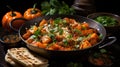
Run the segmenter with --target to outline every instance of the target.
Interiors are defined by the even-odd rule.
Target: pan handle
[[[102,48],[109,45],[113,44],[117,39],[116,37],[112,36],[111,37],[107,37],[108,40],[105,41],[107,41],[107,43],[106,43],[103,45],[99,46],[99,48]],[[112,41],[110,41],[108,42],[109,39],[110,40]]]

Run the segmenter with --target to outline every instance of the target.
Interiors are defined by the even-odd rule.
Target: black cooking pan
[[[88,18],[82,16],[72,15],[54,15],[50,16],[45,16],[39,17],[29,21],[25,22],[25,24],[23,24],[19,30],[19,34],[21,38],[26,44],[27,47],[31,50],[37,53],[39,53],[39,55],[43,56],[49,59],[52,59],[50,58],[54,59],[58,58],[56,59],[63,58],[70,58],[73,57],[71,58],[75,57],[73,58],[78,57],[80,57],[80,55],[84,55],[85,52],[85,55],[87,51],[88,52],[92,49],[97,48],[98,49],[110,44],[114,43],[116,41],[116,37],[110,37],[106,38],[106,31],[104,27],[100,24]],[[38,25],[41,20],[44,19],[49,20],[51,18],[56,19],[54,18],[59,18],[57,17],[65,18],[63,17],[73,18],[77,21],[82,22],[87,22],[89,24],[91,28],[93,28],[97,29],[99,33],[103,35],[102,39],[98,43],[91,47],[85,49],[79,50],[64,51],[58,51],[52,50],[48,50],[41,48],[36,47],[26,43],[24,39],[23,40],[22,35],[26,32],[26,28],[28,28],[29,30],[30,26],[37,24],[35,25]],[[104,39],[110,39],[110,41],[105,44],[101,44],[106,40]]]

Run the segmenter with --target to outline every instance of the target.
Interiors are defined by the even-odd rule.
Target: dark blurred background
[[[1,0],[0,3],[0,23],[3,16],[6,12],[11,11],[5,6],[7,5],[11,6],[13,10],[14,9],[16,11],[18,11],[22,13],[23,14],[25,10],[31,7],[33,7],[33,4],[36,3],[37,3],[37,6],[36,7],[40,9],[40,5],[42,1],[45,1],[43,0]],[[94,0],[94,4],[95,6],[96,12],[109,12],[120,15],[119,0]],[[74,0],[62,0],[64,1],[71,6],[72,5],[74,4]],[[0,25],[1,27],[1,22]]]

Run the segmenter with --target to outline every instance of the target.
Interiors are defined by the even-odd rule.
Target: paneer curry
[[[65,18],[48,19],[50,20],[42,19],[39,24],[40,25],[33,25],[28,29],[25,31],[27,32],[22,35],[22,36],[25,40],[27,43],[28,44],[41,48],[43,48],[49,50],[58,50],[65,51],[76,50],[85,49],[97,44],[100,40],[100,35],[96,29],[90,27],[88,23],[86,22],[79,22],[72,18],[64,17]]]

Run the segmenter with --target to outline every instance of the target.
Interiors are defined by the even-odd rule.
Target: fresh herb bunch
[[[67,14],[71,15],[75,14],[75,10],[71,7],[69,7],[69,5],[64,2],[65,1],[60,2],[57,0],[48,0],[50,1],[45,1],[41,3],[41,8],[43,16],[44,15],[49,15],[60,14],[64,14],[69,15]]]
[[[117,23],[116,19],[113,18],[109,16],[99,16],[95,18],[95,22],[96,21],[100,23],[104,26],[113,26],[117,25]]]

